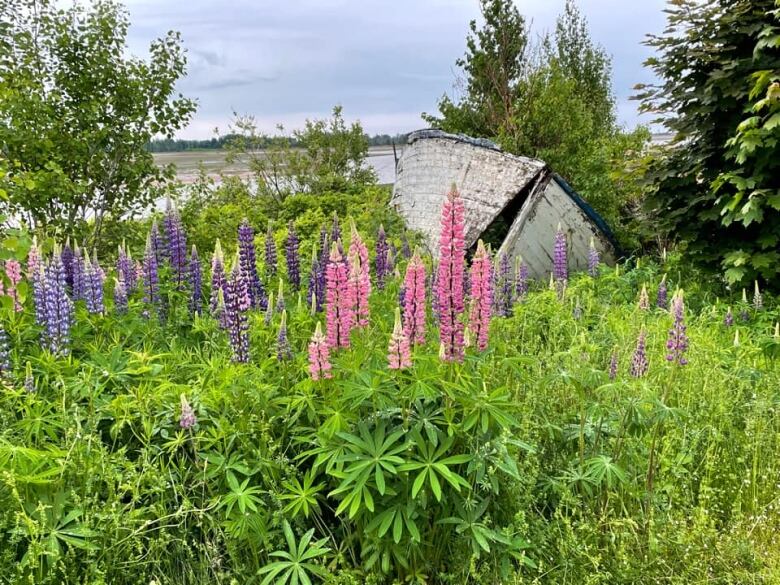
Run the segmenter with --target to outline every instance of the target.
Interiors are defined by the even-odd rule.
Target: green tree
[[[545,36],[537,46],[529,42],[530,32],[522,16],[511,0],[481,0],[483,26],[471,21],[465,56],[456,62],[466,76],[461,83],[466,92],[457,103],[445,95],[439,103],[439,116],[423,114],[425,120],[442,130],[491,138],[508,152],[542,159],[575,186],[613,227],[626,247],[638,246],[632,225],[640,190],[637,181],[626,180],[629,158],[640,152],[650,135],[644,128],[628,133],[617,126],[611,82],[611,60],[607,53],[590,38],[586,21],[572,0],[568,0],[552,34]]]
[[[236,116],[231,130],[233,137],[227,141],[228,161],[244,160],[254,175],[258,194],[268,197],[279,203],[294,193],[307,193],[318,194],[336,191],[358,191],[367,186],[375,184],[377,179],[373,169],[365,164],[368,154],[369,140],[358,120],[348,125],[344,119],[342,106],[335,106],[329,119],[306,120],[303,128],[287,135],[282,125],[278,126],[279,135],[270,137],[260,133],[252,116]]]
[[[8,172],[0,180],[0,188],[6,191],[5,210],[34,227],[83,236],[85,226],[91,221],[93,242],[98,239],[106,216],[116,217],[145,208],[154,201],[155,186],[173,172],[158,169],[145,146],[156,135],[170,136],[187,123],[195,109],[195,102],[176,93],[175,84],[185,74],[186,60],[179,34],[174,32],[151,43],[149,60],[127,56],[128,15],[123,6],[111,0],[100,0],[88,6],[78,4],[63,10],[49,0],[6,0],[0,6],[0,156],[7,162]]]
[[[652,37],[649,42],[659,55],[647,62],[661,80],[657,86],[640,86],[643,110],[654,113],[675,135],[672,144],[649,163],[647,177],[651,188],[647,205],[665,231],[686,243],[690,256],[708,267],[723,271],[727,280],[735,284],[759,277],[780,285],[780,173],[780,116],[778,112],[780,100],[780,40],[778,17],[780,8],[774,0],[679,0],[670,7],[665,35]]]

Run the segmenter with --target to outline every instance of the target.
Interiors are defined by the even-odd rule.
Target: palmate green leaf
[[[398,471],[416,471],[420,470],[413,481],[411,493],[412,499],[416,498],[427,480],[431,490],[437,500],[441,501],[443,494],[441,486],[440,477],[452,486],[456,491],[460,491],[461,487],[469,487],[468,482],[448,467],[468,463],[473,457],[467,454],[444,456],[454,441],[454,437],[446,437],[435,445],[423,437],[417,429],[411,432],[412,444],[417,447],[418,456],[400,466]]]
[[[315,529],[308,530],[297,544],[289,523],[285,520],[283,524],[283,531],[288,547],[288,551],[273,551],[269,556],[280,559],[268,563],[257,571],[257,575],[265,575],[262,584],[293,585],[299,583],[310,584],[312,575],[322,578],[326,577],[327,573],[321,565],[310,562],[325,557],[330,549],[324,546],[326,539],[311,542]]]

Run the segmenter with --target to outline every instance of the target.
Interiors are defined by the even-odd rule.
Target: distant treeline
[[[236,136],[228,133],[228,135],[202,140],[168,139],[156,139],[148,143],[146,147],[149,152],[177,152],[197,150],[206,150],[221,149]],[[400,133],[395,135],[381,134],[368,137],[369,146],[384,146],[394,144],[405,144],[408,134],[404,133]],[[296,147],[296,139],[290,138],[291,145]],[[271,144],[272,138],[269,137],[264,147]]]

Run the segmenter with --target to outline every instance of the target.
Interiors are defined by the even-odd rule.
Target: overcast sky
[[[451,94],[456,73],[455,60],[463,55],[469,20],[478,17],[478,0],[154,0],[127,0],[131,23],[129,43],[132,54],[145,55],[150,41],[172,29],[180,31],[189,54],[189,73],[179,86],[184,94],[198,99],[199,106],[191,125],[179,135],[184,138],[210,138],[216,126],[225,133],[233,111],[255,115],[262,130],[271,131],[279,122],[290,128],[299,127],[307,117],[326,117],[335,103],[343,104],[347,119],[359,118],[368,134],[403,132],[424,127],[420,112],[435,112],[438,99],[444,92]],[[593,38],[613,56],[614,84],[620,121],[629,127],[643,121],[636,113],[636,103],[628,100],[634,84],[650,79],[642,64],[650,50],[641,44],[646,34],[660,32],[664,25],[664,0],[579,0],[579,7],[588,19]],[[551,29],[565,0],[515,0],[520,10],[531,22],[534,36]]]

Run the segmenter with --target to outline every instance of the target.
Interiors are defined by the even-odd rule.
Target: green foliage
[[[228,161],[246,160],[257,184],[257,194],[279,203],[294,193],[305,193],[318,194],[331,191],[344,191],[352,188],[357,190],[376,183],[375,171],[364,163],[368,153],[369,142],[358,120],[348,126],[343,118],[341,106],[335,106],[330,120],[306,120],[304,128],[293,132],[292,137],[284,135],[284,127],[278,126],[281,135],[270,137],[259,134],[253,116],[237,116],[231,129],[232,137],[226,145],[229,151]]]
[[[727,2],[712,0],[705,2],[678,2],[670,9],[668,33],[649,41],[660,55],[646,62],[663,82],[658,86],[642,87],[643,109],[662,115],[664,123],[676,134],[673,144],[648,162],[648,177],[651,187],[648,204],[665,231],[685,242],[692,258],[711,268],[720,269],[731,284],[745,283],[760,277],[775,287],[780,283],[778,244],[780,240],[780,187],[778,181],[780,122],[780,70],[776,67],[780,56],[780,6],[773,0]]]
[[[118,4],[109,0],[62,9],[50,1],[8,0],[0,7],[0,112],[0,159],[5,172],[0,174],[0,188],[5,195],[0,201],[1,208],[24,219],[31,226],[83,237],[87,221],[95,222],[91,236],[98,240],[104,219],[142,210],[155,200],[155,185],[171,173],[160,170],[144,147],[153,135],[171,135],[186,124],[195,108],[195,102],[175,94],[175,85],[185,71],[186,58],[177,32],[151,43],[149,61],[126,56],[127,12]]]
[[[25,312],[0,302],[0,318],[10,340],[13,370],[0,384],[0,568],[10,582],[45,584],[66,582],[131,583],[145,582],[378,583],[404,582],[683,583],[707,581],[715,571],[724,582],[774,583],[780,574],[775,540],[780,521],[775,509],[780,427],[776,416],[780,345],[771,328],[780,317],[775,299],[766,297],[761,311],[733,300],[734,313],[747,312],[731,329],[723,325],[726,304],[705,278],[673,258],[665,265],[620,266],[620,272],[603,268],[601,278],[573,277],[564,298],[538,284],[508,319],[494,319],[488,351],[469,349],[464,364],[441,364],[435,327],[413,353],[413,367],[405,371],[387,370],[386,353],[401,281],[391,277],[385,290],[372,293],[370,326],[353,334],[351,349],[333,354],[334,379],[314,382],[308,377],[305,351],[317,318],[291,294],[285,299],[293,361],[278,362],[275,347],[279,314],[267,325],[261,315],[250,315],[251,364],[232,364],[225,334],[211,316],[190,317],[182,293],[165,290],[169,303],[166,322],[144,319],[139,294],[132,295],[128,314],[89,315],[79,301],[71,355],[57,360],[40,347],[28,289],[22,289]],[[689,364],[683,367],[667,363],[665,343],[672,318],[664,309],[640,310],[635,301],[643,284],[654,290],[664,272],[671,289],[685,285]],[[646,329],[650,370],[646,378],[634,379],[627,372],[637,333]],[[181,393],[192,403],[198,424],[187,431],[179,426]],[[619,373],[613,381],[607,376],[612,351],[617,351]],[[22,387],[28,361],[37,391],[30,393]],[[23,257],[28,239],[19,232],[16,256]]]
[[[631,162],[642,150],[650,135],[644,127],[628,133],[617,127],[611,84],[611,61],[605,51],[591,40],[585,20],[572,0],[568,0],[552,35],[546,35],[538,46],[529,41],[530,30],[514,3],[508,0],[482,0],[481,6],[484,23],[479,28],[476,21],[471,21],[465,57],[455,62],[464,72],[464,96],[456,103],[445,95],[439,103],[440,117],[423,115],[429,123],[446,131],[491,138],[508,152],[542,159],[576,188],[613,227],[624,246],[631,249],[640,246],[633,225],[637,200],[641,198],[640,185],[630,174]]]

